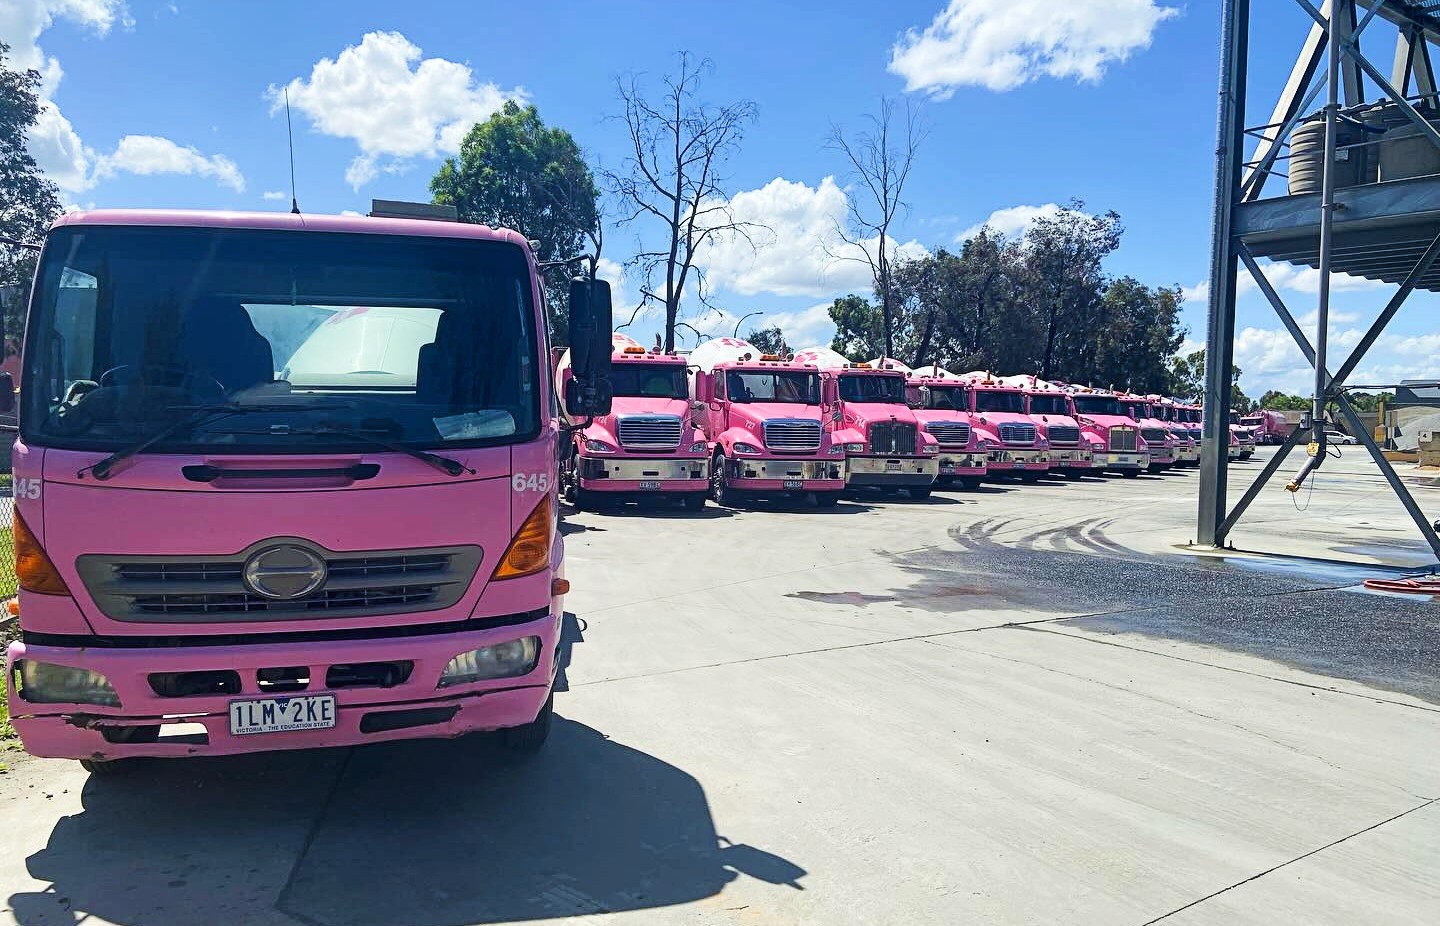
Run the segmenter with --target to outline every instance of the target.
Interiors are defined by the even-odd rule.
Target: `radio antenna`
[[[292,192],[292,214],[300,214],[296,192],[294,160],[293,131],[291,124],[290,106],[287,86],[284,91],[287,122],[287,138],[289,150],[289,161]]]

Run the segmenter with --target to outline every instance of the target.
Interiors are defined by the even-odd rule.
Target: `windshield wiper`
[[[275,429],[264,431],[241,430],[225,431],[219,433],[281,436],[290,435],[313,436],[336,436],[367,442],[392,452],[404,454],[438,469],[453,477],[467,473],[473,475],[477,471],[457,460],[393,442],[378,435],[390,433],[390,429],[372,428],[348,428],[327,424],[321,424],[312,427],[294,428],[279,426]]]
[[[98,481],[108,479],[115,465],[171,437],[209,422],[221,420],[232,416],[256,412],[272,413],[343,409],[353,407],[347,404],[317,404],[305,405],[283,404],[248,404],[216,403],[218,404],[165,406],[167,411],[190,411],[191,415],[171,424],[140,440],[116,451],[99,461],[77,471],[76,477],[81,479],[88,470]]]

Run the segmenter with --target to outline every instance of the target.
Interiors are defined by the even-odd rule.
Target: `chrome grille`
[[[1048,438],[1051,444],[1070,445],[1078,443],[1080,435],[1079,427],[1064,425],[1051,425],[1047,431]]]
[[[1145,441],[1155,443],[1164,443],[1168,436],[1167,432],[1163,429],[1159,428],[1141,428],[1141,434]]]
[[[479,567],[484,553],[477,545],[400,551],[331,552],[310,543],[286,537],[258,542],[235,556],[217,557],[113,556],[90,554],[77,558],[78,573],[101,611],[114,620],[133,622],[161,622],[299,619],[330,617],[362,617],[450,608],[460,600]],[[310,549],[326,562],[326,580],[318,590],[302,598],[277,600],[254,593],[243,579],[245,563],[253,554],[276,545],[301,545]]]
[[[765,421],[763,425],[764,442],[766,447],[772,450],[787,452],[813,452],[819,450],[821,439],[821,426],[818,420],[800,419],[778,419]]]
[[[1113,452],[1134,452],[1137,448],[1137,432],[1134,428],[1120,427],[1114,427],[1109,430],[1109,449]]]
[[[644,449],[675,450],[679,446],[682,429],[681,420],[678,416],[654,415],[621,416],[618,421],[618,439],[626,449]]]
[[[942,446],[963,446],[969,444],[971,428],[968,423],[953,421],[942,421],[940,422],[930,422],[925,425],[926,430],[931,433]]]
[[[870,449],[872,453],[880,454],[913,455],[917,452],[917,431],[915,423],[891,421],[872,424],[869,431]]]
[[[1033,424],[1003,423],[999,425],[999,436],[1002,442],[1013,444],[1031,444],[1035,442],[1037,431]]]

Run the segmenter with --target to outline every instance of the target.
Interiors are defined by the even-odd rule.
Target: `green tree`
[[[1178,288],[1151,288],[1128,276],[1110,282],[1104,291],[1096,315],[1082,336],[1090,342],[1084,353],[1088,356],[1086,378],[1096,384],[1114,385],[1140,394],[1166,393],[1172,384],[1172,370],[1168,361],[1180,345],[1186,332],[1179,323],[1179,308],[1184,298]]]
[[[544,262],[578,257],[588,244],[592,245],[590,272],[599,256],[600,236],[599,191],[579,145],[567,130],[544,125],[535,106],[507,101],[499,112],[469,130],[456,157],[445,160],[429,184],[435,202],[455,206],[462,221],[514,228],[539,243],[537,257]],[[558,269],[547,276],[547,295],[556,339],[563,341],[565,333],[564,301],[570,275]]]
[[[786,351],[787,345],[782,331],[777,325],[761,329],[753,329],[745,335],[745,340],[752,344],[764,354],[783,355]]]
[[[1309,398],[1297,395],[1288,394],[1275,390],[1269,390],[1261,396],[1258,404],[1260,408],[1272,410],[1308,410],[1313,406]]]
[[[882,313],[879,308],[863,297],[852,294],[835,300],[828,312],[837,329],[831,345],[832,349],[854,361],[868,360],[881,355],[884,350]]]
[[[57,188],[44,178],[27,149],[28,134],[42,110],[38,95],[41,76],[36,70],[14,71],[4,65],[9,46],[0,41],[0,239],[38,243],[61,208]],[[6,334],[18,338],[23,322],[21,310],[34,271],[35,257],[34,251],[0,242],[0,284],[16,284],[3,307]]]

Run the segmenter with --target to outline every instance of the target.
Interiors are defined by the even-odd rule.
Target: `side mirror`
[[[612,405],[611,367],[612,345],[612,306],[610,285],[607,281],[576,278],[571,281],[569,297],[569,321],[573,378],[566,386],[566,404],[572,415],[587,416],[607,415]]]
[[[13,377],[10,372],[0,372],[0,414],[12,414],[15,408],[15,390]]]

